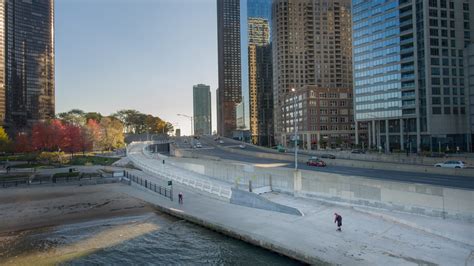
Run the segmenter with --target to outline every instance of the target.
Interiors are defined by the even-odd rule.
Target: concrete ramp
[[[273,202],[254,193],[249,192],[233,188],[232,189],[232,195],[230,201],[230,203],[243,206],[260,209],[284,213],[292,215],[303,216],[303,215],[298,209],[280,204]]]

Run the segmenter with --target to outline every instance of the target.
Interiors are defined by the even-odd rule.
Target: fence
[[[135,176],[125,171],[125,177],[129,179],[130,181],[135,183],[163,196],[170,199],[172,202],[173,200],[173,192],[172,187],[170,188],[163,187],[146,179]]]
[[[173,165],[168,162],[165,164],[161,161],[156,160],[161,159],[159,155],[150,153],[146,150],[146,146],[155,142],[133,142],[127,146],[127,156],[133,163],[137,167],[146,173],[153,175],[158,175],[166,178],[194,188],[210,194],[216,196],[227,199],[231,199],[232,192],[229,185],[226,185],[221,182],[213,180],[206,176],[189,171]]]

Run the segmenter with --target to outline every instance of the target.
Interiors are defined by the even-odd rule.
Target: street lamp
[[[294,115],[293,119],[294,131],[295,152],[295,171],[299,170],[298,169],[298,136],[297,138],[298,131],[298,127],[296,123],[296,113],[297,115],[296,108],[296,101],[297,99],[296,94],[296,90],[297,89],[293,88],[291,90],[293,94],[294,98],[293,103]]]
[[[193,117],[188,115],[182,114],[177,114],[177,116],[184,117],[190,119],[191,123],[191,134],[189,135],[193,136],[194,135],[193,126]]]

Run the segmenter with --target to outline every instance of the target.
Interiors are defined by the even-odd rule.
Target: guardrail
[[[164,164],[158,160],[160,159],[160,155],[153,155],[146,151],[146,146],[149,144],[153,144],[153,142],[140,142],[136,143],[132,142],[127,147],[127,156],[134,164],[136,166],[145,172],[158,175],[204,192],[223,198],[230,199],[232,194],[230,186],[226,187],[215,183],[200,177],[195,173],[178,167],[174,165],[170,165],[169,163]],[[132,150],[132,148],[137,150]]]
[[[129,179],[130,181],[135,183],[148,189],[167,198],[169,198],[172,202],[173,200],[173,191],[172,187],[169,189],[165,187],[163,187],[144,178],[141,178],[133,175],[125,171],[125,177]]]

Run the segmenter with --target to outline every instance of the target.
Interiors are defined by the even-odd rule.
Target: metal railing
[[[139,168],[146,173],[158,175],[202,191],[214,195],[225,198],[230,199],[232,194],[231,187],[218,184],[218,182],[213,182],[204,178],[193,172],[186,170],[174,165],[170,165],[170,163],[162,164],[158,154],[154,156],[146,151],[147,144],[151,144],[154,142],[132,142],[127,147],[127,157],[133,162],[135,166]]]
[[[171,199],[169,200],[173,201],[173,190],[171,186],[171,188],[167,188],[156,184],[144,178],[138,177],[129,173],[125,171],[125,177],[129,179],[131,183],[132,182],[133,182],[150,190],[165,197]]]

